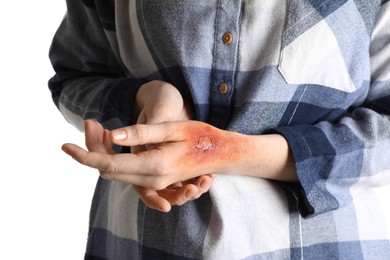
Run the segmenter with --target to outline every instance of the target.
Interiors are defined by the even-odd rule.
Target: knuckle
[[[141,124],[135,124],[137,125],[133,125],[132,130],[132,134],[137,138],[141,140],[145,140],[148,136],[148,131],[146,126]]]
[[[114,180],[117,174],[118,174],[118,170],[114,165],[111,160],[108,160],[108,161],[104,163],[100,171],[102,172],[103,177],[113,180]]]
[[[162,167],[157,167],[159,168],[155,168],[153,175],[154,175],[150,184],[154,190],[162,190],[169,186],[172,183],[170,182],[169,181],[169,175],[166,170]]]
[[[159,178],[163,178],[169,175],[169,165],[163,160],[161,160],[153,166],[152,170],[154,175]]]

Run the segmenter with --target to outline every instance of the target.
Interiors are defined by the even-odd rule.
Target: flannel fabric
[[[390,2],[385,0],[117,0],[67,0],[67,12],[53,40],[49,55],[56,73],[48,82],[54,102],[68,122],[81,129],[83,119],[94,118],[110,129],[133,124],[132,109],[136,92],[142,83],[156,79],[167,81],[176,86],[185,98],[193,103],[197,120],[205,121],[217,127],[251,135],[279,133],[287,139],[292,151],[300,183],[296,185],[237,175],[219,175],[208,193],[197,200],[172,209],[167,215],[147,208],[127,185],[99,179],[92,204],[86,259],[378,259],[390,259],[390,245],[385,222],[374,194],[375,186],[390,184]]]

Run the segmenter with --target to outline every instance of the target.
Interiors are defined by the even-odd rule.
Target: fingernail
[[[126,139],[127,138],[127,134],[126,131],[122,130],[115,130],[111,132],[113,139],[117,141],[122,141]]]

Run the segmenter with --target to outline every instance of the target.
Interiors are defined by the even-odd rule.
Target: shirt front
[[[390,56],[390,3],[386,1],[317,1],[201,0],[197,1],[181,0],[69,1],[67,14],[53,41],[50,57],[57,74],[49,82],[55,103],[68,121],[79,127],[85,118],[95,118],[111,129],[134,123],[132,108],[137,89],[144,82],[158,78],[171,83],[179,89],[184,98],[192,102],[197,120],[204,121],[220,128],[251,135],[273,133],[282,134],[287,140],[292,151],[299,180],[297,185],[244,176],[220,174],[207,194],[166,214],[147,208],[127,185],[99,179],[91,211],[90,232],[86,256],[107,259],[169,258],[198,259],[384,259],[390,255],[389,239],[373,187],[389,183],[390,161],[380,156],[390,150],[390,73],[388,67]]]

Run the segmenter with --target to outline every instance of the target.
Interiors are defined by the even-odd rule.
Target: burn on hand
[[[214,148],[215,145],[209,137],[201,137],[198,142],[196,146],[195,147],[198,151],[202,151],[205,152]]]

